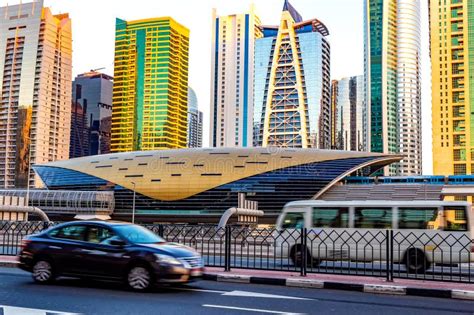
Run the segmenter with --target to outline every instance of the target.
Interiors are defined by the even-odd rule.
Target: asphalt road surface
[[[139,293],[128,291],[119,284],[94,282],[74,279],[61,279],[51,285],[38,285],[33,283],[29,274],[19,270],[8,268],[0,268],[0,315],[16,314],[99,314],[231,314],[385,314],[418,314],[474,314],[474,302],[458,300],[405,296],[375,295],[366,293],[282,287],[276,286],[200,281],[181,287],[161,287],[149,293]]]

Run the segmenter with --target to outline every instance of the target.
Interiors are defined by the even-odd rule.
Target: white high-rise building
[[[377,1],[365,0],[364,13],[364,22],[365,66],[364,73],[366,86],[367,118],[368,123],[364,132],[368,149],[373,152],[394,153],[401,154],[406,157],[399,163],[395,163],[384,169],[384,175],[416,175],[422,173],[421,118],[420,50],[421,44],[420,9],[420,0],[385,0]]]
[[[253,128],[253,103],[254,49],[255,39],[261,37],[261,32],[259,28],[260,22],[254,11],[253,5],[248,13],[223,16],[218,16],[214,8],[212,15],[212,50],[210,130],[210,147],[247,147],[252,146]]]
[[[198,102],[196,94],[194,90],[190,87],[188,87],[188,115],[187,138],[187,148],[198,148],[202,147],[203,120],[203,115],[202,111],[199,111],[198,106]]]
[[[53,15],[49,8],[43,7],[43,1],[39,0],[31,3],[0,7],[0,188],[10,188],[40,185],[40,179],[35,179],[31,165],[69,158],[69,140],[70,136],[72,57],[71,21],[68,14]]]
[[[414,175],[422,173],[422,137],[421,130],[422,126],[421,119],[421,71],[420,67],[421,59],[421,31],[420,0],[398,0],[397,7],[397,94],[399,131],[399,139],[400,153],[406,156],[400,163],[398,175]]]

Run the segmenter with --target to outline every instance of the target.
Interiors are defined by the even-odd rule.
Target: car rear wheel
[[[32,275],[33,279],[35,282],[43,284],[52,282],[54,279],[54,272],[52,264],[47,260],[42,259],[38,259],[34,264],[32,270]]]
[[[430,263],[427,259],[425,255],[421,250],[413,248],[410,248],[405,255],[405,263],[408,273],[415,274],[421,274],[425,273],[426,270],[430,268]]]
[[[127,275],[127,283],[130,288],[137,291],[144,291],[150,289],[152,285],[152,275],[148,268],[142,265],[138,265],[131,267]]]

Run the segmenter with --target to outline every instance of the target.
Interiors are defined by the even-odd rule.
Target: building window
[[[466,165],[464,164],[455,164],[454,167],[454,175],[465,175],[466,173]]]
[[[453,150],[453,157],[454,161],[465,161],[466,159],[466,153],[465,149],[457,149]]]

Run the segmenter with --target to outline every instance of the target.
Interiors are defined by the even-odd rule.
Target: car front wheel
[[[152,285],[152,275],[149,270],[149,269],[142,265],[132,266],[129,271],[127,275],[127,283],[130,288],[137,291],[144,291],[149,289]]]
[[[38,283],[44,284],[45,283],[49,283],[53,281],[54,279],[54,273],[52,264],[48,261],[46,260],[40,259],[38,260],[37,260],[33,266],[32,273],[33,280]]]

